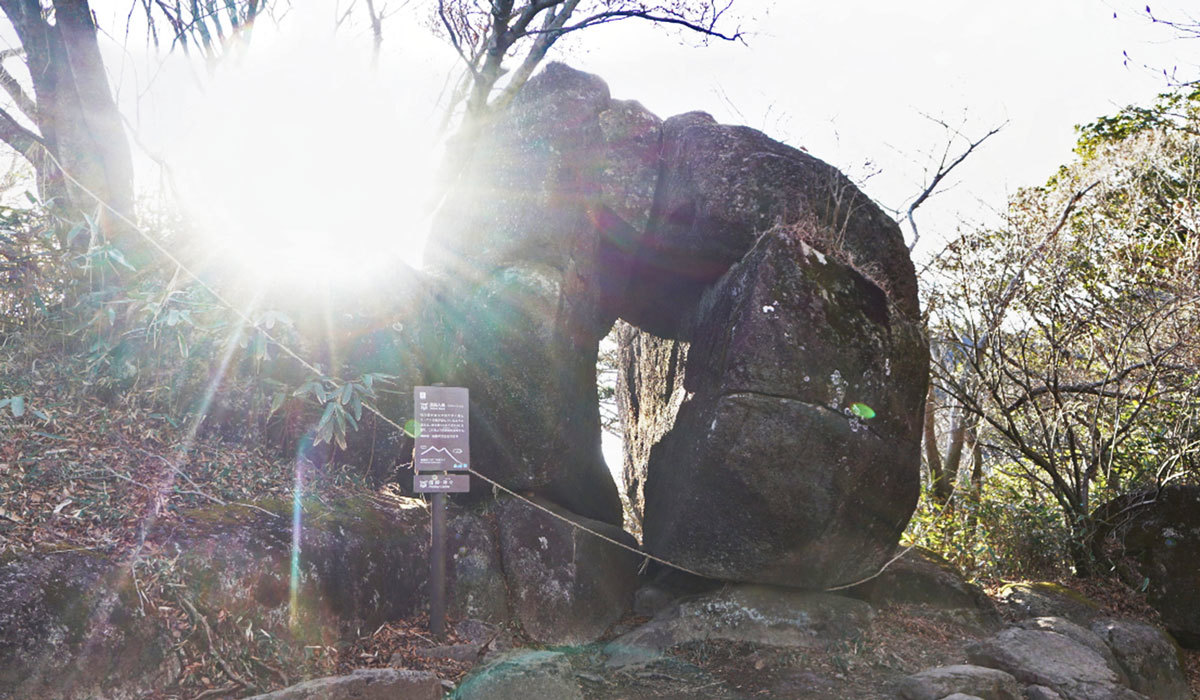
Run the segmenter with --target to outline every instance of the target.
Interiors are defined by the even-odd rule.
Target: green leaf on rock
[[[876,416],[876,412],[869,406],[863,403],[855,403],[850,406],[850,411],[856,416],[865,420],[873,418]]]

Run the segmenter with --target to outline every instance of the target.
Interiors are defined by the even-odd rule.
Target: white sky
[[[1147,22],[1138,3],[1010,0],[1004,3],[842,1],[838,3],[738,0],[747,44],[712,43],[702,48],[691,38],[630,21],[593,29],[564,44],[552,57],[605,77],[615,98],[637,99],[662,117],[699,108],[725,122],[749,124],[840,167],[886,207],[899,210],[922,189],[948,134],[927,117],[937,117],[974,139],[1002,121],[1008,124],[949,179],[947,191],[926,203],[918,213],[926,255],[962,221],[987,221],[1017,186],[1040,183],[1070,156],[1075,126],[1134,102],[1147,102],[1167,84],[1154,70],[1179,65],[1186,75],[1200,64],[1200,42],[1172,41],[1170,31]],[[425,199],[435,161],[441,91],[454,65],[454,54],[427,29],[427,11],[414,2],[385,23],[384,55],[377,72],[369,69],[370,35],[362,22],[334,33],[332,1],[297,0],[278,26],[260,22],[248,52],[223,61],[211,74],[179,60],[147,59],[143,37],[136,28],[124,39],[126,3],[116,4],[101,24],[115,34],[104,48],[122,101],[142,146],[170,164],[179,193],[210,229],[224,231],[242,248],[280,257],[280,247],[297,240],[327,240],[318,256],[295,250],[295,265],[323,265],[392,247],[413,260],[419,254]],[[143,157],[139,184],[148,191],[158,186],[158,168]],[[1159,16],[1179,16],[1181,1],[1154,7]]]

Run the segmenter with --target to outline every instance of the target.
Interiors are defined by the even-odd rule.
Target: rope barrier
[[[285,354],[319,377],[325,376],[321,370],[285,345],[212,287],[143,229],[73,176],[49,150],[43,148],[46,154],[64,176],[106,210],[143,238],[157,251],[198,284],[223,306],[232,311],[244,323],[260,332]],[[518,493],[472,468],[468,468],[468,472],[494,487],[540,511],[594,537],[652,561],[691,575],[703,578],[711,577],[684,566],[656,556],[645,551],[626,544],[578,523]],[[917,545],[913,543],[891,558],[873,574],[857,581],[823,589],[828,592],[849,589],[875,579]],[[366,401],[362,401],[363,407],[390,426],[404,434],[405,429]],[[945,508],[923,533],[929,531],[949,508]]]

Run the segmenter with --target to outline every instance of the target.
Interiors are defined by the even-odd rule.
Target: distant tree
[[[997,230],[969,232],[953,242],[936,262],[928,302],[931,308],[930,332],[935,349],[934,382],[943,404],[970,418],[966,423],[996,468],[1044,489],[1058,504],[1071,537],[1072,557],[1077,574],[1089,574],[1094,560],[1086,545],[1093,530],[1092,511],[1099,501],[1132,487],[1200,475],[1200,190],[1200,94],[1167,95],[1150,108],[1131,108],[1081,128],[1077,161],[1061,169],[1045,187],[1022,190],[1011,202],[1007,225]]]
[[[181,49],[185,54],[201,56],[211,67],[230,50],[248,42],[256,22],[262,17],[271,13],[277,3],[270,0],[222,0],[218,3],[213,0],[134,0],[140,3],[147,22],[148,39],[158,48],[169,39],[167,50]]]

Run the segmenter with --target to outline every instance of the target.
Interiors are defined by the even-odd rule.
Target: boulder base
[[[510,590],[513,613],[527,634],[538,642],[552,644],[578,644],[594,641],[630,610],[637,585],[638,555],[604,541],[540,510],[514,499],[502,499],[496,510],[501,544],[504,576]],[[615,526],[571,515],[542,500],[542,505],[578,524],[635,548],[636,540]]]
[[[140,613],[137,595],[126,567],[91,552],[64,552],[15,558],[0,566],[0,673],[0,698],[30,700],[70,700],[101,697],[125,700],[150,695],[174,681],[180,671],[178,661],[169,652],[172,641],[153,619]]]
[[[675,646],[693,641],[722,640],[785,647],[805,648],[826,645],[858,634],[868,626],[875,613],[867,603],[848,597],[760,585],[739,585],[685,599],[661,611],[648,623],[610,642],[605,648],[608,667],[615,668],[641,665],[658,660],[665,651]]]

